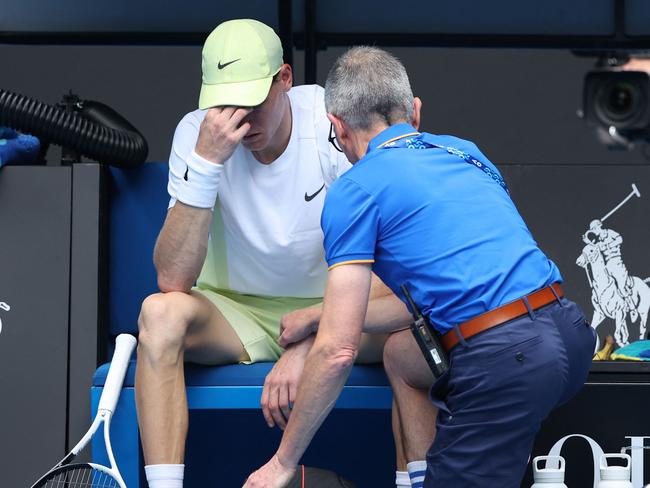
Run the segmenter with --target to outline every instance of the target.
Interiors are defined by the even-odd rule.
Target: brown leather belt
[[[522,297],[514,301],[491,310],[473,318],[459,326],[460,331],[464,339],[468,339],[472,336],[513,319],[526,314],[528,310]],[[559,297],[563,297],[564,293],[559,283],[554,283],[546,287],[536,291],[530,294],[525,297],[533,310],[540,308],[554,301]],[[456,334],[456,330],[452,329],[441,337],[441,341],[443,346],[448,352],[460,342]],[[551,289],[555,290],[557,297]]]

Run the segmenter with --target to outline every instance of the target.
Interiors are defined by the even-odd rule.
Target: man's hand
[[[290,344],[298,342],[310,335],[316,332],[322,312],[322,305],[300,309],[287,314],[282,317],[280,323],[280,336],[278,340],[279,345],[286,348]]]
[[[279,426],[283,431],[290,416],[291,405],[295,400],[298,385],[303,369],[306,357],[310,350],[314,340],[313,336],[295,344],[291,345],[282,355],[266,378],[261,399],[262,411],[269,427]]]
[[[621,70],[626,71],[640,71],[645,72],[650,76],[650,59],[636,58],[632,57],[627,63],[620,67]]]
[[[297,466],[289,467],[283,466],[275,454],[269,462],[249,476],[242,488],[282,488],[286,487],[294,475]]]
[[[325,295],[326,299],[318,333],[306,359],[294,407],[276,455],[266,465],[248,479],[245,487],[283,487],[289,479],[290,470],[295,469],[317,430],[335,403],[352,367],[360,341],[368,300],[371,277],[370,266],[364,263],[342,266],[332,269],[329,273]]]
[[[250,129],[249,122],[240,123],[252,110],[239,107],[216,107],[208,110],[202,123],[201,124],[198,139],[195,148],[195,152],[200,156],[209,161],[219,164],[223,164],[233,153],[237,146]]]

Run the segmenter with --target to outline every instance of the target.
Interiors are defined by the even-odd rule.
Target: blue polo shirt
[[[406,303],[400,287],[405,284],[419,309],[441,333],[476,316],[552,283],[563,281],[558,268],[539,248],[507,192],[495,179],[501,178],[498,170],[471,142],[450,136],[440,136],[423,133],[418,137],[428,145],[450,147],[465,152],[481,162],[478,166],[443,148],[415,149],[399,145],[399,140],[416,131],[409,124],[398,124],[388,128],[371,140],[366,155],[332,185],[327,194],[321,219],[326,257],[330,269],[339,265],[362,262],[371,263],[373,271]],[[390,142],[395,139],[397,147],[390,147]]]

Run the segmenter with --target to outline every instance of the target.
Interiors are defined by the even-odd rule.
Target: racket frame
[[[86,433],[64,458],[33,484],[31,488],[37,488],[48,479],[60,472],[64,472],[74,466],[89,466],[113,477],[117,482],[120,488],[127,488],[117,466],[110,441],[110,428],[111,420],[117,404],[130,358],[137,342],[134,336],[127,334],[120,334],[116,339],[116,347],[98,406],[98,411],[90,427]],[[77,465],[70,464],[76,457],[88,444],[102,424],[105,448],[110,462],[110,467],[105,466],[94,463],[81,463]]]

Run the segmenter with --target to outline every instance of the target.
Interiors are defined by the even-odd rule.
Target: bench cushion
[[[265,378],[275,363],[258,363],[249,365],[204,366],[191,364],[187,364],[185,369],[186,385],[191,387],[196,386],[262,386]],[[346,384],[348,386],[389,386],[388,381],[382,366],[378,365],[355,365]],[[106,363],[98,368],[93,377],[93,386],[104,386],[110,363]],[[124,387],[133,387],[135,378],[135,361],[131,361],[124,382]]]

